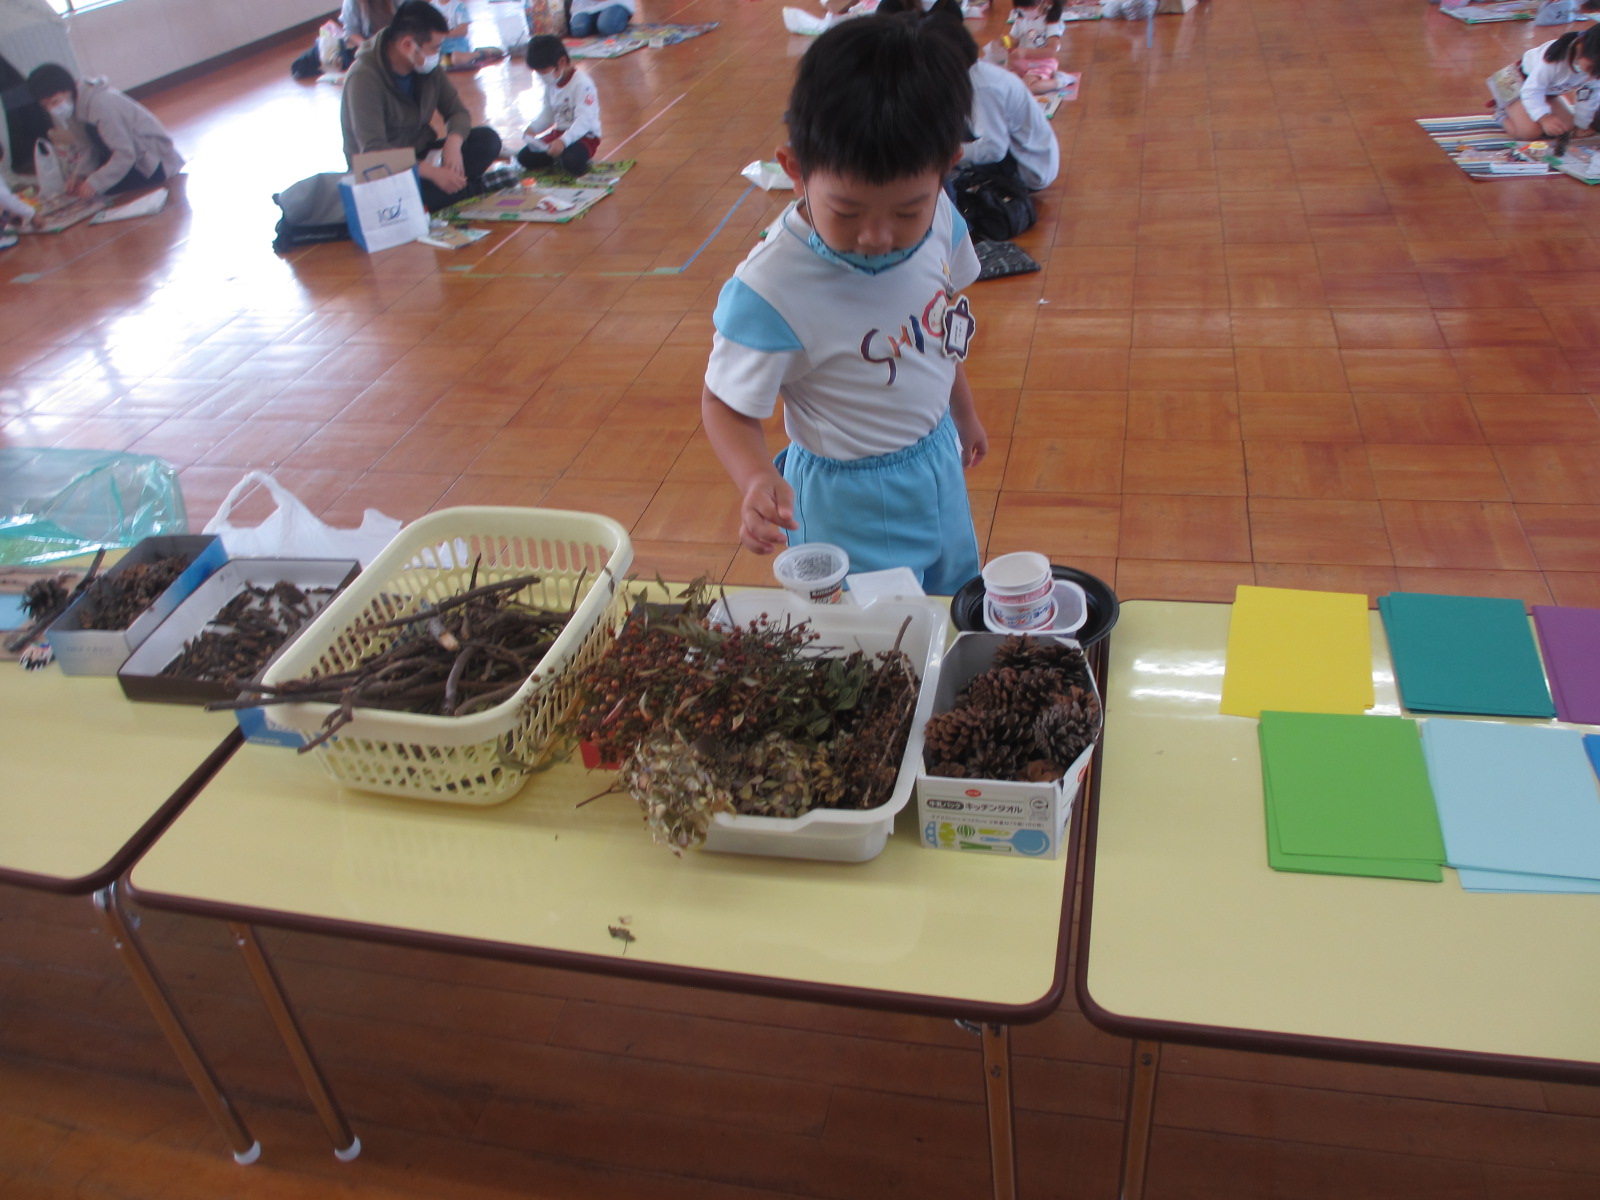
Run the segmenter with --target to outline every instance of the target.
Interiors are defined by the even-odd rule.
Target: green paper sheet
[[[1439,865],[1421,862],[1291,854],[1282,850],[1278,843],[1273,807],[1269,801],[1266,807],[1268,863],[1275,870],[1294,873],[1328,874],[1401,879],[1425,882],[1442,882],[1442,871]]]
[[[1414,711],[1551,718],[1556,713],[1523,602],[1512,599],[1407,593],[1392,593],[1379,599],[1403,706]]]
[[[1416,724],[1404,718],[1270,712],[1263,712],[1259,729],[1270,864],[1280,870],[1440,881],[1445,852]]]
[[[1263,709],[1301,712],[1358,714],[1374,705],[1369,615],[1366,595],[1240,585],[1237,589],[1230,624],[1220,709],[1221,713],[1255,718]]]

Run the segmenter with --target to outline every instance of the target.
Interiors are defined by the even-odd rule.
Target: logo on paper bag
[[[403,199],[390,206],[380,206],[377,210],[378,225],[381,226],[394,224],[404,219],[405,213],[405,205]]]

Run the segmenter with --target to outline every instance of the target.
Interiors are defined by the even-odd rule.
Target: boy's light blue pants
[[[929,595],[951,595],[980,571],[979,554],[963,471],[958,433],[948,410],[938,425],[918,442],[893,453],[856,460],[836,460],[818,456],[792,443],[776,462],[795,493],[795,515],[799,528],[788,535],[790,544],[830,541],[848,552],[852,574],[904,566],[912,569]]]

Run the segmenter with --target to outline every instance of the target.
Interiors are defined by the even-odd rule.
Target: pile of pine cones
[[[1082,649],[1047,640],[1010,636],[997,649],[993,666],[970,681],[951,710],[931,717],[925,729],[924,754],[928,775],[1040,783],[1060,778],[1081,753],[1097,739],[1103,721]]]

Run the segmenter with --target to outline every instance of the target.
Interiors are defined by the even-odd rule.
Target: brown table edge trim
[[[1129,1017],[1105,1009],[1092,998],[1087,980],[1092,950],[1092,922],[1099,807],[1099,766],[1104,757],[1104,741],[1113,735],[1108,702],[1105,735],[1096,763],[1095,781],[1085,813],[1085,851],[1080,865],[1083,886],[1078,948],[1074,970],[1074,992],[1080,1011],[1094,1027],[1116,1036],[1245,1051],[1271,1053],[1323,1059],[1567,1083],[1600,1084],[1600,1063],[1586,1064],[1560,1060],[1279,1033]],[[1110,654],[1105,654],[1105,680],[1109,681]]]
[[[10,884],[33,890],[73,895],[88,894],[107,886],[125,874],[220,769],[245,742],[242,732],[236,725],[222,740],[105,864],[89,874],[73,878],[65,878],[0,867],[0,884]]]

